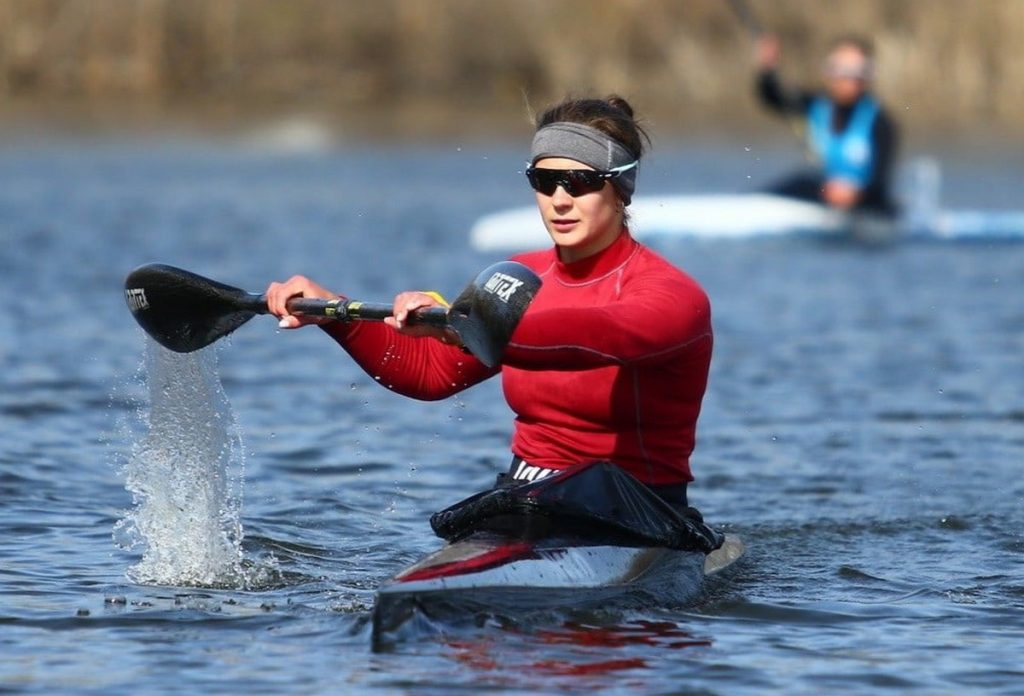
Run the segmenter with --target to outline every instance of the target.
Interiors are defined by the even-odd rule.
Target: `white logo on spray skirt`
[[[557,470],[531,465],[526,462],[521,460],[511,478],[518,481],[524,480],[529,481],[538,481],[554,473]]]
[[[498,296],[498,298],[507,303],[515,291],[525,282],[500,272],[496,272],[491,277],[484,285],[484,289],[489,292]]]
[[[125,295],[126,301],[131,311],[135,312],[146,309],[150,306],[148,302],[143,288],[125,289]]]

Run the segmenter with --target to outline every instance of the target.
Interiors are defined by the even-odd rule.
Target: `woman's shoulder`
[[[548,269],[555,261],[555,257],[554,248],[519,253],[509,258],[509,260],[523,264],[535,272],[541,273]]]
[[[646,282],[662,282],[679,286],[700,294],[705,294],[703,289],[698,282],[687,272],[657,252],[642,244],[638,244],[638,252],[636,256],[636,262],[635,275]]]

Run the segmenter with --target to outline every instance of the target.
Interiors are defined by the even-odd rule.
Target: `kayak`
[[[485,491],[432,516],[431,525],[449,543],[394,576],[378,589],[373,615],[373,642],[378,648],[400,640],[404,635],[440,630],[484,616],[515,616],[537,612],[685,605],[700,596],[706,578],[729,567],[743,555],[744,547],[739,537],[722,534],[707,526],[693,507],[680,512],[627,473],[609,463],[591,463],[560,471],[542,480]]]
[[[525,612],[582,610],[600,607],[630,608],[686,605],[701,595],[705,579],[729,567],[744,554],[744,545],[737,536],[726,534],[722,546],[709,554],[656,547],[630,547],[607,545],[585,545],[574,539],[550,539],[531,543],[496,535],[478,534],[448,545],[405,570],[378,589],[373,615],[373,643],[378,647],[398,640],[405,629],[414,634],[423,633],[424,623],[433,626],[459,622],[477,614],[516,614]]]
[[[631,231],[638,240],[679,237],[722,239],[803,234],[840,239],[850,237],[871,241],[887,241],[897,234],[898,228],[893,218],[879,215],[848,215],[815,203],[771,194],[714,194],[635,197],[630,207]],[[536,206],[525,206],[488,214],[478,219],[470,230],[470,244],[479,251],[518,251],[546,246],[550,241]]]

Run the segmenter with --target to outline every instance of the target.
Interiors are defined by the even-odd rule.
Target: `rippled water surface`
[[[451,295],[494,258],[468,249],[465,235],[477,215],[531,200],[518,172],[522,152],[499,146],[348,149],[312,155],[246,151],[210,144],[78,144],[7,146],[0,154],[0,282],[6,307],[0,315],[0,550],[0,685],[28,692],[443,693],[481,687],[504,692],[709,693],[1021,692],[1024,675],[1024,245],[1004,242],[910,243],[872,249],[807,239],[662,243],[657,248],[703,282],[713,301],[716,337],[713,373],[701,420],[692,499],[709,519],[746,539],[749,555],[691,607],[566,616],[530,623],[491,621],[474,630],[404,642],[392,652],[372,653],[367,618],[376,585],[438,544],[426,522],[428,514],[488,484],[506,461],[510,417],[496,382],[434,405],[405,400],[379,388],[317,329],[283,334],[266,318],[256,318],[216,348],[184,360],[149,346],[124,307],[120,284],[134,265],[161,260],[252,290],[303,271],[354,297],[381,301],[406,288],[434,288]],[[708,145],[666,147],[643,174],[650,191],[734,190],[770,173],[771,153]],[[952,162],[946,188],[958,201],[992,206],[1014,198],[1020,168],[1007,159]]]

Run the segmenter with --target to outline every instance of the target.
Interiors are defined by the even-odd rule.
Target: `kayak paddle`
[[[125,299],[136,321],[158,343],[174,352],[185,353],[201,349],[229,334],[256,315],[269,313],[265,295],[251,293],[169,265],[148,263],[132,271],[125,280]],[[541,285],[541,280],[532,270],[517,262],[503,261],[484,269],[453,302],[450,308],[424,308],[409,316],[409,322],[449,328],[456,333],[467,350],[489,367],[496,365],[516,326]],[[288,301],[288,310],[294,314],[328,317],[338,321],[382,320],[392,315],[392,305],[344,299],[334,300],[295,298]]]
[[[745,31],[754,39],[758,39],[766,34],[763,26],[746,0],[728,0],[728,4]]]

